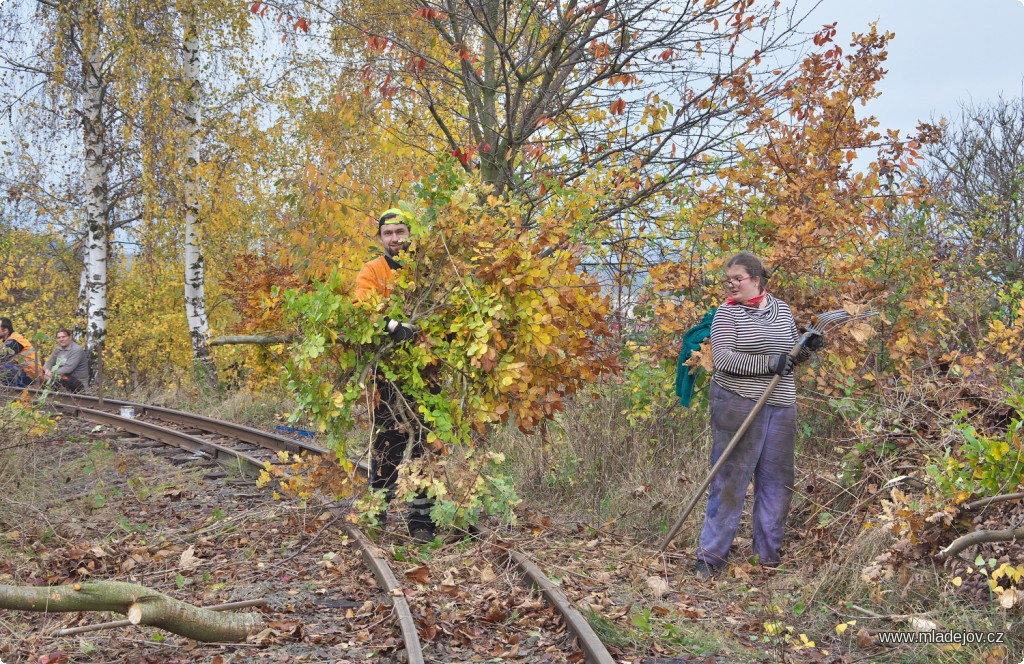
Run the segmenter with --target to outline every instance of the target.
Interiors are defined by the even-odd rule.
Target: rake
[[[659,544],[659,551],[663,553],[676,535],[732,452],[746,433],[754,419],[763,407],[783,377],[777,374],[769,384],[764,393],[756,403],[700,486],[695,492],[683,512]],[[817,336],[848,322],[877,315],[878,311],[873,309],[855,314],[840,309],[822,313],[817,316],[789,352],[790,357],[796,359],[802,348],[812,337]]]

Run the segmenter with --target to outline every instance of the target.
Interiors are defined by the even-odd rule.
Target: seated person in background
[[[35,350],[31,343],[22,335],[15,332],[12,321],[5,317],[0,317],[0,341],[3,345],[0,349],[0,385],[19,387],[28,387],[38,375],[38,369]]]
[[[57,345],[49,358],[44,365],[44,374],[47,381],[51,381],[59,389],[71,392],[79,392],[88,385],[88,362],[84,351],[78,344],[74,342],[70,333],[66,328],[60,328],[56,334]]]

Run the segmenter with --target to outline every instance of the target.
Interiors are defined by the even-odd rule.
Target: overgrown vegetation
[[[239,16],[231,4],[206,0],[161,13],[119,2],[68,3],[43,11],[46,59],[21,63],[26,73],[62,72],[42,110],[79,122],[78,103],[103,83],[112,93],[97,102],[114,147],[93,154],[88,174],[116,175],[109,209],[96,211],[98,186],[83,187],[84,174],[51,183],[29,141],[17,146],[23,167],[6,184],[0,220],[0,307],[45,354],[56,326],[93,324],[88,336],[105,336],[105,387],[267,427],[283,422],[316,432],[339,456],[299,482],[284,470],[315,463],[285,455],[263,480],[306,498],[319,480],[337,496],[351,490],[350,461],[365,449],[375,380],[397,382],[412,399],[405,417],[427,423],[431,453],[404,466],[398,495],[432,494],[440,521],[465,526],[486,512],[510,518],[520,497],[614,532],[656,538],[706,473],[707,417],[702,400],[685,410],[670,395],[679,335],[720,301],[719,268],[735,250],[753,249],[774,268],[770,289],[791,304],[801,324],[826,309],[880,310],[879,318],[830,333],[826,350],[800,372],[799,474],[787,553],[809,582],[760,610],[756,641],[777,657],[866,639],[854,605],[881,615],[922,616],[944,626],[1017,630],[1024,592],[1020,536],[1024,474],[1024,336],[1023,101],[1012,100],[965,108],[961,119],[907,136],[882,128],[864,109],[878,95],[891,36],[874,27],[839,45],[834,24],[814,33],[798,62],[776,62],[800,36],[774,1],[704,2],[691,15],[674,6],[650,16],[645,4],[484,6],[472,11],[397,0],[280,19],[286,43],[318,29],[324,49],[290,53],[303,80],[256,85],[246,58],[222,60],[230,103],[210,118],[205,160],[188,168],[206,190],[206,285],[215,333],[280,334],[292,343],[216,348],[221,391],[200,386],[193,373],[177,252],[182,233],[175,144],[183,128],[159,129],[183,107],[172,87],[121,87],[120,81],[174,79],[178,32],[167,28],[147,50],[146,30],[205,9],[232,20],[203,34],[229,51],[268,13],[259,1]],[[373,252],[373,216],[397,204],[415,216],[415,241],[391,298],[355,304],[348,295],[356,268]],[[16,401],[0,412],[15,480],[20,449],[48,423],[41,412]],[[85,247],[112,249],[109,273],[85,270],[86,282],[104,294],[103,312],[78,308]],[[422,331],[413,343],[393,344],[382,330],[385,316],[415,323]],[[170,21],[133,21],[118,51],[107,19],[121,11]],[[626,642],[668,630],[641,611]],[[108,69],[75,79],[90,63],[72,59],[107,49]],[[66,42],[61,19],[83,28],[89,49]],[[371,522],[382,509],[381,496],[365,495],[358,504]],[[743,52],[746,40],[771,33],[769,52]],[[1000,657],[997,647],[962,651],[976,662]],[[81,139],[93,148],[101,136],[86,122]],[[696,517],[677,541],[684,547],[696,538]],[[710,369],[706,347],[690,363]],[[2,88],[14,108],[21,88]]]

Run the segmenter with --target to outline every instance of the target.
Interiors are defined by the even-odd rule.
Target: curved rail
[[[117,410],[124,406],[135,408],[139,414],[149,413],[158,418],[178,424],[190,426],[221,435],[233,437],[245,442],[277,451],[285,451],[297,453],[306,452],[322,455],[328,454],[327,450],[305,442],[242,425],[174,409],[120,400],[103,398],[102,407]],[[83,404],[94,404],[99,410],[100,400],[93,396],[51,391],[45,394],[47,402],[54,402],[80,408]],[[17,388],[17,392],[24,392],[38,397],[44,394],[43,390],[28,388]],[[15,392],[15,387],[7,389]]]
[[[96,397],[52,393],[46,396],[48,402],[59,411],[83,420],[116,428],[214,459],[237,459],[259,470],[264,468],[263,462],[248,454],[179,431],[140,420],[82,406],[82,402],[99,402]],[[320,454],[328,454],[325,449],[244,426],[186,412],[123,401],[103,399],[104,406],[117,409],[123,406],[133,407],[139,415],[149,415],[220,435],[228,436],[272,450],[305,451]],[[409,664],[424,664],[421,645],[412,612],[397,578],[378,548],[354,525],[345,525],[345,531],[355,544],[392,606],[401,632]],[[40,390],[27,390],[30,394],[39,395]],[[358,469],[365,474],[367,470],[359,464]],[[332,512],[340,515],[340,510],[332,508]]]
[[[199,454],[221,460],[239,459],[257,470],[264,469],[263,462],[248,454],[185,433],[132,418],[126,418],[102,411],[75,406],[61,404],[57,406],[60,411],[72,411],[73,416],[95,423],[119,428],[132,433]]]
[[[47,400],[63,411],[85,420],[117,428],[212,458],[237,459],[257,469],[265,468],[262,461],[248,454],[178,431],[133,418],[127,418],[100,410],[84,407],[81,403],[98,403],[98,398],[64,393],[49,393]],[[140,415],[148,414],[161,419],[275,450],[328,454],[326,450],[313,445],[249,427],[172,409],[119,400],[103,399],[104,408],[118,409],[124,406],[134,407]],[[574,636],[588,664],[615,664],[615,661],[585,618],[565,595],[526,554],[509,549],[506,555],[522,573],[529,586],[538,588],[548,602],[564,619],[567,627]],[[399,582],[378,548],[362,532],[352,525],[346,525],[344,529],[360,551],[362,558],[391,602],[400,628],[409,664],[424,664],[422,649],[412,612]],[[486,536],[497,536],[485,528],[475,527],[476,533]],[[362,474],[368,474],[366,467],[356,464]],[[17,390],[38,395],[41,390]],[[337,508],[330,508],[336,515],[341,511]]]
[[[575,636],[588,664],[616,664],[616,662],[587,620],[575,607],[571,601],[543,572],[539,566],[532,562],[526,554],[509,548],[507,555],[523,574],[529,585],[540,590],[549,603],[563,618],[569,631]],[[481,526],[472,526],[471,530],[482,536],[498,537],[495,533]]]
[[[345,524],[345,531],[356,544],[360,551],[364,561],[372,571],[380,587],[388,596],[395,612],[406,648],[408,664],[424,664],[424,659],[417,629],[409,604],[393,571],[380,554],[378,548],[358,529],[350,524]],[[341,512],[335,508],[330,511],[337,513]]]

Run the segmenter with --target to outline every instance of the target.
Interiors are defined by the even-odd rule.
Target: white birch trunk
[[[89,255],[87,251],[83,251],[81,256],[82,260],[82,268],[80,272],[80,280],[78,292],[77,306],[74,321],[73,334],[76,339],[84,339],[86,331],[85,324],[87,320],[89,308],[88,295],[88,277],[90,272],[89,268],[88,259]]]
[[[188,129],[184,194],[185,220],[185,270],[184,299],[193,352],[194,365],[200,378],[212,386],[216,386],[216,368],[212,360],[208,343],[209,337],[209,328],[205,302],[205,278],[202,245],[202,224],[199,186],[195,171],[200,161],[200,139],[201,119],[199,75],[199,43],[194,15],[189,15],[186,20],[184,45],[184,80],[187,92],[185,112]]]
[[[107,267],[108,263],[109,171],[105,158],[105,132],[103,109],[105,91],[101,75],[101,58],[95,45],[83,44],[83,106],[82,121],[85,156],[85,171],[84,175],[86,220],[85,283],[87,309],[86,342],[91,368],[95,371],[102,352],[107,330]]]

